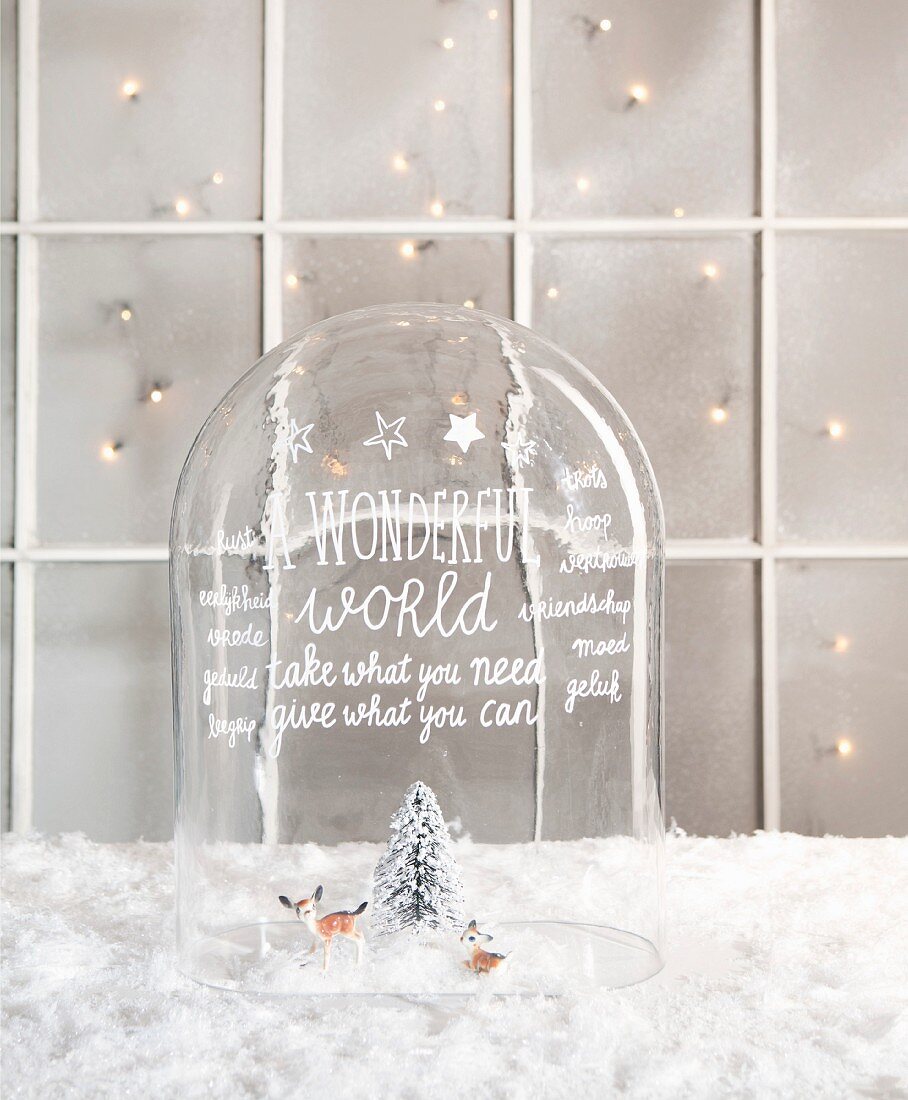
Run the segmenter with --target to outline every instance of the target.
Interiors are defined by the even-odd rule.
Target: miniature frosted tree
[[[415,932],[462,927],[464,920],[463,888],[458,867],[451,850],[450,839],[436,796],[423,782],[417,781],[406,792],[403,803],[391,820],[392,834],[385,853],[376,865],[373,875],[373,933],[381,935],[404,930]]]

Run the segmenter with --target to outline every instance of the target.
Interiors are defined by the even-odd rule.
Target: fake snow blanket
[[[284,1097],[307,1094],[323,1097],[559,1098],[590,1097],[908,1097],[908,841],[894,838],[863,840],[759,834],[722,840],[670,836],[668,843],[668,945],[666,969],[645,984],[580,997],[499,999],[486,984],[467,1007],[349,998],[343,1000],[254,998],[199,987],[174,970],[172,948],[172,848],[164,844],[100,845],[74,835],[53,839],[6,837],[3,854],[3,1097]]]

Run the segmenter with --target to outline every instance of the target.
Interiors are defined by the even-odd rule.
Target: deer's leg
[[[331,945],[331,936],[326,936],[323,941],[324,948],[323,963],[323,972],[327,973],[329,966],[329,961]]]
[[[359,966],[362,961],[364,945],[365,940],[363,934],[355,930],[351,935],[351,937],[354,941],[356,946],[356,965]]]

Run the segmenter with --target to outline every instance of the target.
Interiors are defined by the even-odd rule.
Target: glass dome
[[[185,464],[176,496],[170,536],[175,710],[177,929],[181,968],[195,979],[218,987],[284,994],[383,994],[556,993],[635,983],[661,968],[663,876],[662,714],[663,519],[657,488],[641,443],[615,401],[585,367],[529,330],[483,312],[446,306],[394,305],[357,311],[316,324],[266,355],[227,394],[205,423]]]

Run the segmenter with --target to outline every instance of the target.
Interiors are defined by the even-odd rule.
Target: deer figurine
[[[337,911],[318,919],[316,906],[323,896],[323,888],[320,884],[311,897],[294,902],[284,895],[279,896],[279,901],[286,908],[295,910],[298,919],[302,920],[316,939],[310,954],[316,952],[319,940],[323,946],[323,972],[328,972],[330,953],[333,936],[341,936],[351,940],[356,944],[356,961],[358,966],[361,962],[365,937],[356,927],[356,918],[364,912],[369,902],[363,901],[355,911]]]
[[[461,936],[461,941],[471,955],[463,964],[466,968],[477,973],[488,973],[504,965],[509,955],[486,951],[480,944],[492,940],[492,936],[478,930],[476,921],[472,920]]]

